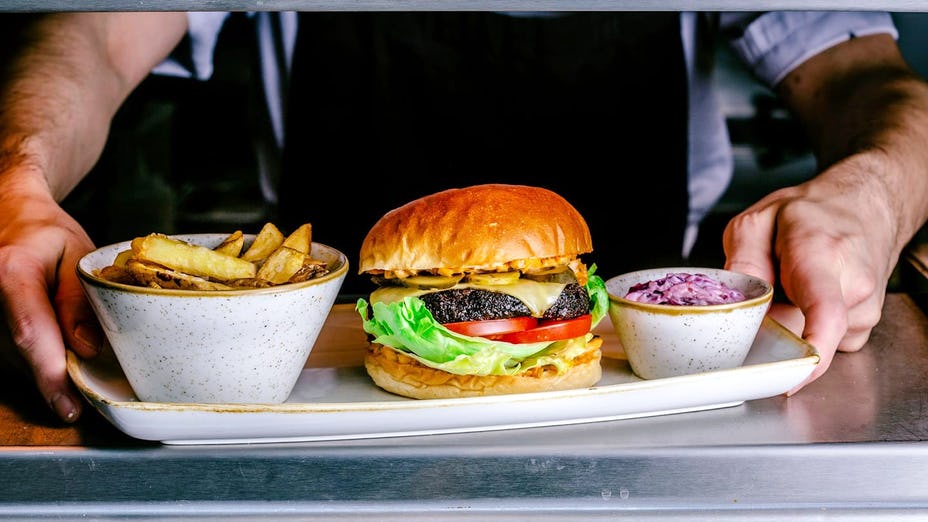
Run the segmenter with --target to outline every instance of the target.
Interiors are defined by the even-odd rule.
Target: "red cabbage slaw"
[[[673,305],[712,305],[732,303],[747,300],[742,292],[704,274],[679,273],[668,273],[665,277],[658,279],[633,285],[624,297],[629,300],[643,303]]]

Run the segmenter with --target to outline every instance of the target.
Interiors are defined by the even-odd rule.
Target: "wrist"
[[[0,141],[0,196],[28,193],[32,194],[41,193],[55,195],[46,175],[47,167],[41,156],[37,151],[34,141],[24,136],[4,136]]]
[[[854,215],[861,225],[870,230],[870,237],[884,244],[873,246],[898,255],[915,234],[925,221],[928,207],[928,184],[924,165],[913,159],[916,155],[899,150],[897,141],[894,146],[876,146],[862,150],[832,165],[810,183],[818,200],[842,206]]]

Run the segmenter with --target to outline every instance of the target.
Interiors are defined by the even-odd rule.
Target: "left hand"
[[[723,234],[726,268],[779,282],[789,303],[774,303],[769,315],[800,335],[820,352],[821,360],[809,378],[787,394],[794,393],[826,371],[837,351],[858,351],[865,345],[873,328],[880,320],[887,284],[899,255],[894,233],[896,226],[871,169],[880,164],[875,152],[854,155],[835,164],[816,178],[800,185],[775,191],[733,218]]]

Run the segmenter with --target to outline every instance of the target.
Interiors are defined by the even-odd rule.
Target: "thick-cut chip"
[[[257,276],[259,279],[263,279],[275,284],[282,284],[287,282],[302,268],[307,255],[294,249],[282,246],[276,250],[267,258],[258,271]]]
[[[311,224],[307,223],[300,226],[285,239],[282,246],[294,249],[305,254],[311,253],[310,252],[312,237],[312,229]]]
[[[220,290],[230,290],[230,286],[208,280],[185,273],[169,269],[164,267],[135,260],[130,260],[127,267],[139,284],[154,288],[215,291]]]
[[[227,255],[235,257],[239,257],[242,251],[244,244],[244,235],[241,230],[237,230],[226,238],[217,246],[212,249],[215,251]]]
[[[257,269],[255,264],[243,259],[229,256],[216,252],[209,248],[184,242],[161,234],[152,234],[134,239],[131,244],[135,260],[158,264],[176,271],[191,275],[222,281],[255,277]]]
[[[241,259],[254,263],[259,263],[264,260],[282,244],[285,239],[284,235],[280,231],[276,226],[268,221],[262,228],[249,248],[241,255]]]
[[[116,283],[134,285],[138,284],[135,278],[129,269],[125,266],[118,265],[114,264],[103,268],[99,272],[99,276],[104,279]]]
[[[307,255],[303,262],[303,266],[288,280],[288,283],[295,283],[309,280],[324,275],[328,272],[327,264],[323,261],[314,259],[308,256]]]
[[[122,251],[118,253],[114,260],[113,264],[114,266],[123,267],[127,266],[127,262],[132,259],[134,255],[132,249],[128,249]]]
[[[238,279],[228,282],[229,285],[235,288],[267,288],[275,285],[269,281],[255,277],[255,278]]]

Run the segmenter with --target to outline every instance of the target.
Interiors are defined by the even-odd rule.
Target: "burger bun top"
[[[393,272],[412,274],[422,271],[442,271],[450,273],[460,273],[478,270],[498,270],[525,265],[530,261],[566,262],[592,250],[591,235],[584,218],[569,202],[557,193],[540,187],[504,184],[485,184],[461,188],[448,189],[414,200],[385,214],[369,231],[360,248],[359,274]]]

